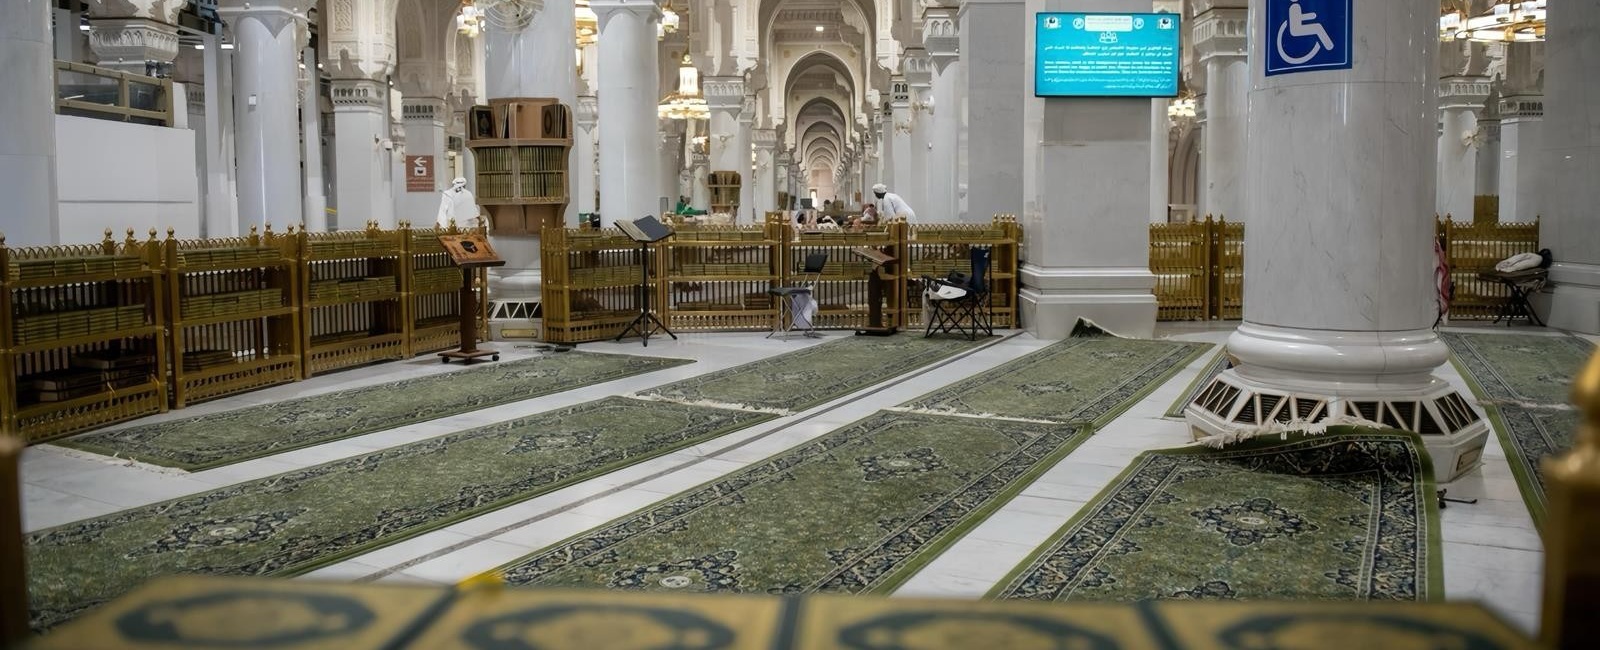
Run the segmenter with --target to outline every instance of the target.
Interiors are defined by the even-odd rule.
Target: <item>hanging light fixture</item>
[[[530,25],[534,17],[544,6],[544,0],[462,0],[456,19],[458,33],[470,37],[476,37],[489,25],[508,31],[519,31]]]
[[[1450,3],[1455,5],[1440,17],[1439,32],[1441,40],[1469,40],[1483,42],[1537,42],[1545,40],[1547,0],[1499,0],[1485,12],[1476,16],[1470,15],[1470,3],[1466,0]]]
[[[690,61],[689,55],[685,54],[680,62],[678,90],[668,95],[658,107],[658,118],[686,120],[691,119],[709,119],[709,108],[700,91],[698,73]]]

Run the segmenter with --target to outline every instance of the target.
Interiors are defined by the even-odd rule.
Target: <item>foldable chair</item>
[[[823,270],[828,259],[827,252],[809,253],[805,258],[802,273],[803,282],[794,286],[770,288],[767,293],[777,299],[778,303],[772,330],[766,337],[770,338],[777,334],[786,339],[797,330],[809,337],[821,336],[815,329],[815,314],[807,318],[803,328],[795,328],[796,321],[804,303],[811,298],[813,288]]]
[[[932,312],[925,333],[925,338],[937,333],[956,333],[965,335],[970,340],[975,340],[980,332],[993,336],[992,315],[990,307],[990,289],[987,280],[991,251],[987,248],[972,248],[970,254],[972,274],[968,276],[955,272],[943,279],[924,276],[924,309]]]

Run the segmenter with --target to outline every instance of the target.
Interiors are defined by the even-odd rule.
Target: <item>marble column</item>
[[[388,87],[382,82],[368,78],[335,79],[331,86],[334,127],[335,193],[336,209],[335,218],[328,225],[331,230],[361,229],[368,220],[393,219],[393,197],[388,191],[392,184],[387,146],[393,146],[389,133],[389,116],[387,112]]]
[[[5,80],[0,94],[0,154],[0,191],[6,198],[7,208],[0,211],[0,231],[9,247],[61,244],[56,198],[55,86],[51,28],[51,9],[54,3],[46,0],[9,0],[0,4],[0,61],[6,62],[0,73]]]
[[[404,198],[396,204],[397,220],[423,224],[436,222],[441,193],[452,181],[445,154],[447,146],[445,131],[448,110],[443,99],[430,97],[406,97],[401,105],[406,137],[405,152],[407,156],[433,156],[434,178],[431,191],[414,192],[404,183],[397,189]],[[414,170],[406,169],[404,173],[409,176]]]
[[[1196,4],[1194,39],[1197,56],[1205,68],[1206,90],[1200,112],[1205,116],[1201,136],[1201,186],[1198,216],[1212,215],[1236,222],[1244,221],[1244,176],[1246,143],[1246,112],[1251,75],[1246,52],[1247,22],[1245,0],[1211,0]]]
[[[1482,145],[1477,115],[1488,95],[1489,81],[1486,77],[1451,76],[1440,80],[1438,93],[1441,130],[1438,140],[1437,183],[1435,212],[1439,215],[1451,215],[1458,222],[1472,222],[1476,194],[1480,193],[1477,186],[1477,161]]]
[[[185,2],[159,2],[155,0],[133,0],[129,2],[92,2],[88,4],[90,50],[94,53],[94,65],[138,75],[167,77],[179,50],[177,20]]]
[[[703,77],[702,87],[710,113],[708,124],[707,141],[710,171],[728,171],[741,172],[741,183],[746,184],[750,182],[748,170],[742,171],[738,156],[741,113],[744,109],[745,85],[742,77],[728,76]],[[735,220],[739,216],[735,210]],[[746,150],[745,157],[747,162],[748,154]]]
[[[967,210],[971,221],[985,221],[998,212],[1021,215],[1023,211],[1024,99],[1029,96],[1026,39],[1022,38],[1019,29],[1032,29],[1024,0],[965,0],[958,9],[960,52],[965,63],[966,99],[969,114],[978,117],[971,120],[968,129],[968,153]],[[1067,5],[1058,7],[1052,4],[1051,9],[1066,10]],[[1093,10],[1108,10],[1097,5]],[[1147,0],[1141,5],[1148,11]]]
[[[251,226],[263,226],[269,222],[282,226],[303,223],[303,209],[299,129],[298,63],[305,22],[305,3],[300,0],[261,0],[222,5],[218,11],[231,27],[236,48],[233,53],[234,71],[233,81],[240,232],[247,232]]]
[[[924,14],[923,41],[932,65],[931,138],[926,160],[927,177],[925,203],[930,220],[955,222],[961,219],[959,192],[961,84],[961,63],[959,59],[959,33],[956,7],[927,7]],[[866,157],[870,168],[871,156]],[[919,215],[924,208],[918,205]]]
[[[575,114],[576,132],[574,136],[573,167],[574,173],[571,190],[579,214],[595,213],[597,209],[596,143],[598,111],[598,100],[594,95],[578,96]]]
[[[1167,223],[1170,204],[1170,181],[1173,138],[1175,131],[1168,113],[1170,102],[1167,98],[1156,98],[1151,100],[1149,109],[1151,124],[1149,209],[1146,216],[1150,223]]]
[[[792,158],[787,150],[779,149],[774,157],[774,167],[775,191],[779,191],[787,195],[792,202],[794,195],[792,177]],[[792,206],[787,202],[775,202],[775,210],[789,210]]]
[[[892,107],[894,102],[890,101],[885,104],[876,121],[878,144],[881,154],[878,175],[873,184],[888,184],[894,182],[894,151],[895,131]]]
[[[1499,99],[1497,95],[1491,94],[1484,107],[1484,116],[1478,120],[1478,128],[1481,134],[1479,145],[1479,152],[1476,157],[1476,192],[1480,195],[1493,195],[1498,197],[1500,172],[1501,132],[1501,121],[1499,111]],[[1493,220],[1498,220],[1498,214],[1488,216]]]
[[[575,111],[577,99],[575,4],[568,2],[545,2],[542,8],[521,24],[497,25],[492,20],[483,37],[483,76],[485,80],[484,97],[488,99],[523,97],[555,98]],[[491,231],[491,241],[508,264],[489,271],[490,328],[495,338],[500,338],[506,330],[532,330],[528,319],[542,298],[540,239],[539,235],[500,235]],[[562,218],[564,224],[576,223],[577,201],[569,201]],[[569,196],[577,188],[569,177]],[[568,170],[577,168],[569,157]]]
[[[743,100],[742,107],[738,117],[738,129],[731,143],[731,160],[741,177],[739,210],[735,217],[737,223],[759,223],[760,215],[755,209],[754,192],[755,186],[752,143],[754,126],[756,115],[756,103],[753,95],[746,95]]]
[[[300,117],[302,128],[302,171],[304,200],[303,211],[303,224],[310,232],[325,232],[328,227],[326,208],[326,186],[324,179],[319,76],[317,72],[317,54],[315,48],[304,47],[301,54],[303,67],[300,82]]]
[[[766,213],[778,209],[776,183],[777,174],[775,154],[777,143],[776,129],[764,128],[753,130],[753,145],[755,153],[754,178],[752,194],[752,205],[756,223],[763,223]]]
[[[660,150],[660,170],[661,178],[659,194],[667,199],[666,210],[670,211],[676,205],[678,197],[679,173],[681,166],[680,160],[683,138],[684,140],[682,120],[662,119],[659,126]]]
[[[1056,98],[1042,100],[1041,140],[1038,145],[1036,208],[1039,219],[1029,219],[1019,301],[1023,324],[1040,339],[1056,339],[1068,336],[1079,319],[1089,319],[1112,332],[1131,337],[1151,337],[1158,307],[1152,291],[1155,280],[1148,268],[1148,231],[1151,189],[1152,106],[1149,98]],[[1151,0],[1113,0],[1091,4],[1080,1],[1048,4],[1049,10],[1149,11]],[[973,174],[979,174],[978,134],[974,132]],[[991,211],[981,201],[973,204],[974,220]],[[981,74],[974,60],[970,73]],[[979,101],[975,89],[969,101]],[[1010,100],[1019,104],[1020,92]]]
[[[915,47],[907,50],[903,59],[906,80],[911,92],[910,137],[910,147],[911,155],[909,175],[910,185],[904,189],[896,189],[918,214],[918,220],[928,222],[947,222],[953,220],[949,214],[930,210],[928,203],[928,173],[933,133],[933,117],[930,111],[933,107],[933,68],[930,57],[922,47]]]
[[[707,184],[709,175],[709,157],[704,152],[696,151],[691,157],[693,182],[691,203],[696,209],[709,210],[709,189]]]
[[[1432,250],[1434,197],[1437,7],[1380,0],[1355,0],[1352,14],[1353,68],[1265,76],[1265,66],[1254,64],[1247,113],[1246,214],[1244,323],[1230,336],[1227,350],[1240,363],[1214,381],[1237,390],[1205,406],[1190,404],[1185,415],[1196,435],[1251,435],[1287,422],[1290,429],[1318,428],[1331,422],[1365,420],[1422,433],[1439,481],[1448,480],[1476,466],[1489,427],[1449,383],[1431,374],[1448,359],[1448,350],[1431,328],[1436,316]],[[1265,57],[1264,44],[1270,44],[1264,0],[1250,0],[1251,58]]]
[[[1600,218],[1595,211],[1600,204],[1600,100],[1600,89],[1595,82],[1595,72],[1600,69],[1600,8],[1593,2],[1551,2],[1546,56],[1544,145],[1543,152],[1546,189],[1542,206],[1541,245],[1552,250],[1555,260],[1550,276],[1554,286],[1548,320],[1551,327],[1600,335]]]
[[[591,7],[599,18],[599,117],[606,136],[600,141],[600,186],[603,224],[608,225],[618,219],[634,219],[657,213],[660,172],[655,133],[659,98],[658,49],[656,45],[656,27],[663,13],[653,0],[593,0]]]
[[[1535,94],[1519,94],[1502,98],[1500,103],[1501,123],[1501,156],[1498,194],[1500,222],[1530,222],[1541,215],[1541,194],[1545,190],[1540,174],[1540,153],[1543,149],[1542,131],[1544,110],[1543,96]]]
[[[218,238],[237,236],[239,224],[236,189],[237,183],[235,156],[236,133],[233,127],[234,116],[232,86],[232,50],[225,51],[218,48],[219,38],[212,36],[207,38],[209,47],[203,52],[205,106],[204,143],[205,148],[204,183],[205,217],[203,237]]]
[[[912,134],[914,129],[911,103],[913,99],[910,86],[903,76],[897,75],[891,78],[891,96],[890,100],[892,129],[891,146],[893,153],[893,164],[892,175],[886,183],[890,192],[899,194],[909,202],[913,200],[916,186],[913,179],[917,156],[913,149],[913,141]],[[911,204],[914,212],[917,208],[917,204]],[[895,215],[885,215],[886,219]]]

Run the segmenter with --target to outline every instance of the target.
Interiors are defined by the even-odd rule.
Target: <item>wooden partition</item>
[[[460,344],[460,322],[462,270],[454,265],[438,239],[440,235],[460,234],[466,232],[453,223],[447,228],[414,228],[408,223],[401,223],[400,238],[404,245],[401,286],[407,338],[407,357],[454,348]],[[487,331],[486,269],[477,269],[475,273],[474,283],[477,299],[480,341]]]
[[[149,240],[137,241],[130,229],[124,242],[116,243],[108,229],[101,244],[7,249],[0,237],[0,312],[6,316],[0,327],[0,374],[4,395],[0,397],[0,422],[6,432],[21,436],[29,444],[167,410],[167,395],[162,366],[166,357],[164,294],[160,271],[161,245],[152,230]]]
[[[541,238],[542,278],[542,304],[545,341],[571,343],[609,339],[616,336],[638,313],[636,302],[641,279],[638,245],[617,229],[590,229],[546,228]],[[652,246],[649,264],[651,280],[661,277],[655,250]],[[653,280],[647,289],[653,292],[657,290]],[[658,298],[654,304],[659,309]]]
[[[179,241],[169,232],[165,243],[164,271],[171,298],[164,305],[170,315],[171,354],[169,364],[173,407],[180,408],[192,403],[301,379],[301,293],[298,289],[300,241],[292,226],[288,235],[274,234],[269,225],[263,235],[253,228],[247,237]]]
[[[891,287],[882,297],[884,326],[903,326],[905,276],[901,271],[905,265],[899,261],[904,257],[905,223],[897,222],[869,228],[860,232],[837,230],[797,232],[792,224],[783,223],[787,243],[782,252],[783,285],[792,286],[811,281],[811,276],[803,272],[806,256],[822,252],[829,257],[822,274],[816,278],[813,295],[818,304],[816,327],[823,329],[848,329],[868,327],[870,283],[887,280]],[[880,272],[869,259],[852,252],[864,246],[894,257],[897,261]]]
[[[905,322],[915,325],[923,322],[920,278],[925,275],[943,277],[953,270],[971,273],[970,248],[987,246],[991,251],[989,279],[991,284],[991,304],[994,328],[1010,328],[1019,325],[1017,307],[1019,250],[1023,234],[1014,215],[996,215],[989,224],[911,224],[903,227],[902,260],[908,288],[905,294]]]
[[[407,331],[401,288],[406,238],[401,230],[382,230],[371,221],[365,230],[300,235],[301,325],[304,376],[308,378],[317,374],[387,360],[408,358]]]
[[[771,328],[777,307],[768,291],[783,279],[782,250],[785,229],[779,222],[757,225],[709,226],[679,226],[663,245],[665,282],[661,283],[658,304],[665,323],[674,331],[762,330]]]
[[[1539,222],[1525,223],[1501,223],[1489,221],[1466,223],[1451,220],[1447,218],[1436,221],[1436,232],[1443,240],[1455,288],[1450,310],[1451,319],[1494,319],[1509,296],[1508,290],[1502,283],[1478,279],[1477,273],[1492,270],[1497,263],[1516,254],[1536,252],[1539,247]]]
[[[1150,255],[1149,262],[1150,269],[1156,280],[1155,291],[1158,301],[1158,319],[1165,321],[1190,320],[1205,320],[1210,318],[1213,285],[1211,256],[1214,248],[1211,244],[1212,219],[1208,217],[1202,221],[1151,224],[1149,238]]]

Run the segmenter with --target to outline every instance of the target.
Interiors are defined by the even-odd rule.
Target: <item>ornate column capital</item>
[[[932,79],[932,64],[928,52],[922,47],[906,48],[903,61],[904,78],[911,87],[920,91],[931,87]]]
[[[777,146],[777,133],[776,129],[754,129],[752,132],[752,146],[759,151],[765,151],[770,154]]]
[[[221,0],[217,9],[218,15],[235,29],[238,22],[249,20],[258,21],[272,33],[277,35],[282,29],[290,27],[303,28],[307,22],[306,12],[313,2],[309,0]],[[350,5],[349,0],[338,0],[339,4]]]
[[[743,97],[740,106],[740,111],[737,118],[739,122],[746,124],[752,124],[756,118],[756,100],[754,95],[747,95]]]
[[[591,95],[583,95],[576,98],[575,121],[580,128],[587,130],[592,130],[598,122],[598,97]]]
[[[1490,93],[1490,81],[1487,77],[1475,76],[1451,76],[1440,79],[1438,88],[1439,106],[1440,110],[1461,109],[1481,110]]]
[[[354,110],[383,112],[386,103],[387,86],[377,81],[368,79],[334,79],[331,84],[331,98],[336,112]]]
[[[1192,35],[1195,51],[1198,59],[1203,62],[1213,58],[1242,59],[1248,54],[1246,41],[1249,31],[1246,10],[1241,2],[1239,7],[1228,7],[1208,6],[1204,12],[1197,6]]]
[[[959,53],[959,21],[957,15],[958,7],[929,6],[924,8],[922,38],[923,46],[930,56],[936,73],[942,74],[949,65],[957,60]]]
[[[448,115],[446,102],[442,99],[427,97],[407,97],[402,102],[402,120],[407,121],[436,122],[445,122]]]
[[[707,168],[709,163],[709,158],[708,154],[697,149],[692,154],[691,159],[692,167],[698,170],[703,170]]]
[[[713,111],[738,112],[743,110],[745,95],[745,85],[743,77],[733,76],[702,77],[702,91],[706,99],[709,109]]]
[[[663,14],[660,7],[656,4],[656,0],[591,0],[590,9],[596,13],[599,31],[603,34],[611,18],[625,12],[630,13],[649,23],[659,22]]]
[[[910,100],[910,87],[904,75],[892,75],[890,84],[891,88],[890,95],[889,104],[891,108],[898,109],[909,108]]]
[[[89,44],[97,59],[96,65],[141,75],[151,74],[151,64],[162,66],[170,65],[177,57],[179,46],[177,26],[144,18],[123,17],[119,18],[91,18],[90,23]]]
[[[1502,98],[1499,104],[1499,111],[1502,121],[1508,121],[1535,119],[1542,119],[1543,113],[1543,96],[1539,94],[1521,94]]]

